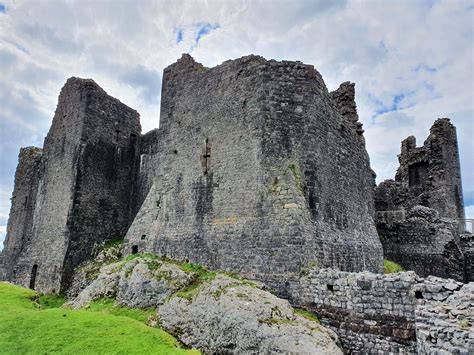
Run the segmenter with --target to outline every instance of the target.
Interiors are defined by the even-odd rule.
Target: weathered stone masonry
[[[226,62],[210,70],[195,62],[189,55],[184,55],[179,61],[164,70],[159,135],[154,181],[150,191],[126,237],[127,252],[146,251],[203,264],[211,268],[230,270],[267,282],[284,293],[285,281],[298,275],[301,269],[312,263],[349,270],[381,271],[382,259],[381,247],[373,222],[373,176],[355,108],[353,85],[346,83],[335,93],[329,93],[319,73],[311,66],[296,62],[275,62],[254,55]]]
[[[464,232],[459,228],[463,226],[458,219],[464,219],[464,213],[459,158],[455,128],[447,118],[437,120],[431,128],[429,136],[421,147],[416,147],[416,139],[412,136],[403,141],[399,158],[400,165],[394,180],[383,181],[376,189],[375,200],[377,228],[383,244],[385,257],[400,264],[406,269],[416,271],[420,276],[434,275],[444,277],[450,277],[463,281],[474,280],[474,275],[472,267],[474,255],[472,251],[473,238],[469,233],[460,236]]]
[[[471,354],[474,350],[474,321],[472,283],[466,285],[452,280],[431,277],[424,279],[419,277],[413,272],[408,272],[386,275],[365,272],[351,273],[328,269],[311,269],[296,282],[290,284],[290,292],[292,296],[291,303],[315,312],[321,320],[322,324],[332,329],[339,335],[343,348],[353,354],[378,354],[382,353],[425,354]]]
[[[8,238],[5,245],[4,258],[7,279],[19,284],[36,288],[44,292],[57,292],[66,288],[75,266],[91,256],[94,244],[125,234],[130,222],[130,205],[136,158],[135,146],[141,130],[138,113],[110,96],[91,80],[70,78],[62,89],[52,126],[45,140],[42,155],[39,150],[31,149],[27,152],[36,154],[34,160],[24,157],[26,151],[21,151],[8,229]],[[26,208],[21,206],[26,200]],[[28,192],[24,186],[30,186]]]

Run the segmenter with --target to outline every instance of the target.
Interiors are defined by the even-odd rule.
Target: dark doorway
[[[132,254],[137,254],[138,252],[138,245],[132,245]]]
[[[29,288],[34,290],[35,288],[36,277],[37,273],[38,266],[36,263],[34,266],[33,264],[31,275]]]

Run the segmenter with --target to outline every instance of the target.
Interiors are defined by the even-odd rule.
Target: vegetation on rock
[[[392,261],[385,259],[384,260],[384,274],[387,274],[400,272],[405,271],[400,265]]]

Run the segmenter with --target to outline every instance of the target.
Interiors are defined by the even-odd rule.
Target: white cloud
[[[394,176],[400,143],[407,135],[416,135],[420,144],[426,137],[430,126],[437,117],[450,116],[458,128],[466,205],[474,204],[474,147],[473,142],[474,92],[472,2],[449,0],[387,2],[377,1],[293,1],[287,0],[171,1],[38,1],[6,0],[4,13],[0,13],[0,64],[3,68],[0,83],[0,135],[1,183],[11,190],[19,146],[40,145],[51,122],[60,88],[69,76],[92,77],[109,93],[140,112],[144,132],[158,126],[161,72],[184,52],[191,52],[195,59],[207,66],[213,66],[223,61],[252,53],[275,59],[299,60],[314,65],[323,76],[330,91],[346,80],[356,82],[358,110],[366,132],[367,147],[379,181]],[[196,41],[199,29],[207,24],[209,30]],[[177,44],[178,31],[182,31],[182,40]]]
[[[5,237],[6,235],[6,226],[4,225],[0,225],[0,252],[3,249]]]

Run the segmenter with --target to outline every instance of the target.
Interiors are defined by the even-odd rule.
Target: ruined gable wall
[[[31,243],[27,244],[20,255],[16,267],[18,271],[11,281],[28,287],[34,264],[38,266],[35,288],[43,292],[58,292],[67,286],[68,279],[74,267],[90,255],[94,244],[105,240],[124,235],[129,224],[132,180],[134,173],[135,142],[140,133],[139,117],[136,112],[109,96],[94,81],[75,78],[70,78],[62,89],[51,128],[45,140],[43,152],[43,170],[34,211]]]
[[[405,204],[407,208],[417,205],[429,207],[438,211],[442,217],[453,218],[464,218],[464,210],[460,170],[460,166],[456,130],[447,118],[436,120],[430,130],[430,134],[422,146],[417,148],[415,137],[410,137],[402,142],[402,149],[399,158],[400,166],[395,177],[395,181],[399,182],[408,189],[408,195]]]
[[[12,197],[6,237],[2,253],[4,273],[1,279],[10,280],[16,275],[16,267],[19,257],[28,244],[31,243],[33,219],[33,213],[36,202],[39,181],[41,177],[42,149],[34,147],[20,148],[19,159],[15,175],[15,186]]]
[[[416,271],[420,276],[434,275],[468,281],[469,277],[465,266],[469,264],[469,252],[459,238],[459,224],[456,218],[464,218],[464,212],[457,141],[455,128],[447,118],[436,120],[430,130],[430,134],[421,147],[416,147],[416,139],[412,136],[403,141],[399,158],[400,165],[394,180],[383,181],[376,189],[375,200],[377,228],[382,240],[385,257],[401,264],[404,268]]]
[[[62,287],[66,287],[74,269],[79,263],[91,256],[94,245],[112,239],[123,238],[131,222],[130,217],[133,201],[132,197],[135,192],[133,188],[138,169],[137,152],[141,130],[138,113],[116,99],[110,96],[93,81],[83,80],[81,90],[85,92],[86,107],[82,118],[84,125],[81,134],[81,143],[73,194],[72,210],[68,218],[68,244],[63,274]]]
[[[296,62],[276,62],[253,56],[226,62],[212,69],[205,68],[187,55],[164,71],[160,129],[162,136],[158,167],[153,186],[127,235],[126,244],[129,253],[135,244],[139,251],[149,251],[179,259],[187,259],[213,268],[230,270],[271,283],[284,292],[284,279],[298,275],[301,268],[314,261],[323,265],[360,270],[365,268],[377,271],[381,269],[382,254],[372,219],[373,179],[361,134],[355,131],[331,98],[319,74],[312,67]]]

